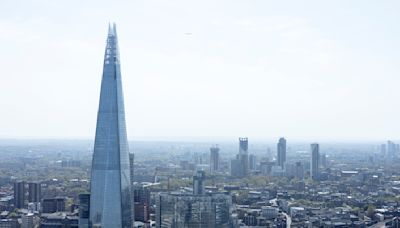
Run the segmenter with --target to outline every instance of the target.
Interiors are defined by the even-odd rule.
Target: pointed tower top
[[[114,23],[109,23],[108,35],[111,36],[116,36],[116,24]]]

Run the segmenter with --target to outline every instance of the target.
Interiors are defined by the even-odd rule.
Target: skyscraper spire
[[[94,150],[92,163],[91,184],[90,211],[90,222],[92,227],[111,228],[131,228],[133,220],[133,210],[131,202],[131,189],[129,154],[126,130],[124,104],[122,87],[116,26],[114,24],[109,26],[107,41],[104,58],[104,62],[99,107],[97,121]]]

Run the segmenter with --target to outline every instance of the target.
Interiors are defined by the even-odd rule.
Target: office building
[[[109,28],[105,53],[98,114],[97,119],[96,132],[92,165],[90,194],[90,222],[93,227],[110,228],[131,228],[133,221],[133,211],[131,193],[131,186],[129,154],[126,129],[124,103],[122,87],[120,60],[116,28],[115,24]]]
[[[0,219],[0,228],[18,228],[20,227],[17,219]]]
[[[79,223],[79,228],[89,228],[90,226],[89,227],[90,202],[90,194],[79,194],[79,218],[78,225]]]
[[[320,159],[319,148],[319,144],[311,144],[311,153],[310,170],[310,175],[313,180],[317,180],[319,176],[319,167]]]
[[[14,207],[20,209],[25,207],[25,195],[26,191],[25,186],[25,182],[23,181],[18,181],[14,183]]]
[[[216,145],[210,148],[210,172],[213,173],[217,172],[219,169],[219,153],[220,149],[219,149],[218,145]]]
[[[249,173],[249,164],[248,145],[248,138],[239,138],[239,152],[236,156],[236,159],[232,160],[231,163],[231,175],[235,177],[244,177],[248,175]]]
[[[277,165],[284,169],[284,165],[286,161],[286,139],[284,138],[280,138],[277,145]]]
[[[231,227],[232,222],[230,217],[232,209],[231,210],[232,203],[230,195],[221,194],[203,195],[196,195],[176,193],[161,193],[157,196],[156,205],[157,203],[156,212],[156,228],[187,228],[196,227],[219,228],[226,228]]]
[[[34,203],[41,202],[41,184],[36,182],[32,182],[28,183],[28,202],[30,202]]]
[[[242,177],[242,172],[241,161],[238,159],[232,159],[230,163],[230,173],[232,177]]]
[[[46,198],[42,200],[42,213],[49,213],[62,212],[66,210],[65,205],[66,199],[62,197],[58,197],[54,198]]]
[[[65,213],[58,213],[56,214],[42,214],[41,217],[41,221],[40,228],[78,228],[79,226],[79,218],[78,216],[68,215]],[[96,228],[98,227],[94,227],[92,228]]]
[[[304,167],[302,163],[300,162],[296,162],[295,165],[295,177],[301,180],[305,179],[304,178]]]
[[[247,176],[249,172],[249,167],[248,150],[248,138],[239,138],[239,150],[238,159],[239,159],[241,163],[243,176]]]
[[[257,157],[253,154],[250,154],[249,157],[249,170],[256,170]]]
[[[21,216],[21,228],[34,228],[37,223],[37,219],[33,213],[27,213],[29,214],[25,214]]]
[[[150,191],[148,187],[144,185],[140,184],[135,184],[134,189],[134,200],[135,214],[134,216],[136,221],[144,222],[145,223],[149,221],[150,217]]]
[[[193,177],[193,194],[196,195],[201,195],[205,194],[204,182],[205,178],[205,172],[199,169]]]
[[[391,159],[390,160],[394,159],[397,155],[396,150],[398,149],[396,149],[397,147],[395,143],[389,140],[387,143],[387,159]]]
[[[326,168],[327,168],[327,157],[325,153],[324,153],[320,155],[320,161],[321,167]]]

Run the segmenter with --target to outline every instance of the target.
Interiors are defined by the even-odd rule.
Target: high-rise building
[[[14,204],[15,208],[24,208],[25,204],[25,193],[26,191],[25,186],[25,182],[23,181],[18,181],[14,183]]]
[[[145,223],[149,221],[150,217],[150,191],[148,187],[140,184],[135,184],[134,189],[134,196],[135,216],[135,221],[145,222]]]
[[[284,138],[280,138],[277,145],[277,165],[284,169],[284,165],[286,161],[286,139]]]
[[[230,173],[232,177],[241,177],[243,176],[242,169],[242,164],[240,160],[238,159],[232,159],[230,165]]]
[[[90,220],[92,227],[111,228],[131,228],[133,221],[130,172],[129,154],[125,118],[124,103],[122,87],[120,61],[116,28],[115,24],[109,28],[105,52],[103,72],[95,138],[91,177]]]
[[[248,149],[248,138],[239,138],[239,153],[237,157],[241,164],[241,175],[243,176],[247,176],[249,173],[249,168]]]
[[[295,165],[295,177],[301,180],[304,179],[304,167],[302,163],[300,162],[296,162]]]
[[[90,200],[90,194],[79,194],[79,228],[89,228],[89,218]]]
[[[198,170],[194,176],[193,177],[193,194],[196,195],[201,195],[205,194],[204,179],[205,181],[205,172],[202,170]]]
[[[256,170],[256,167],[257,159],[256,155],[252,154],[250,154],[249,157],[249,169],[252,170]]]
[[[213,173],[214,173],[219,170],[219,149],[218,145],[216,145],[210,148],[210,172]]]
[[[36,182],[32,182],[28,183],[28,200],[29,202],[33,202],[38,203],[36,202],[41,202],[41,184]]]
[[[320,161],[321,167],[326,168],[327,168],[327,157],[325,153],[321,154],[320,155]]]
[[[387,143],[387,158],[391,160],[395,158],[396,154],[396,144],[393,142],[389,140]]]
[[[310,170],[310,175],[313,180],[317,180],[319,176],[319,165],[320,161],[319,144],[314,143],[316,144],[311,144],[311,153]]]
[[[236,159],[231,160],[231,165],[230,169],[231,173],[231,176],[238,177],[244,177],[248,175],[249,173],[249,164],[248,145],[248,138],[239,138],[239,152],[236,156]]]
[[[232,227],[231,213],[232,209],[232,200],[230,195],[221,194],[203,195],[196,195],[176,193],[162,193],[157,196],[156,203],[156,228],[185,228],[196,227],[219,228],[225,228]]]

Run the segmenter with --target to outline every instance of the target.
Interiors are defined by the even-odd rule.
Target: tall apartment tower
[[[90,223],[92,227],[111,228],[131,228],[133,224],[133,211],[131,193],[131,185],[130,170],[129,153],[126,129],[124,105],[121,76],[120,60],[116,28],[115,24],[109,27],[105,53],[99,106],[92,164],[90,195]]]
[[[33,202],[38,203],[36,202],[41,202],[41,184],[37,182],[31,182],[29,183],[28,184],[28,202]]]
[[[23,181],[16,181],[18,182],[14,182],[14,204],[15,208],[20,208],[18,209],[24,208],[25,204],[25,193],[26,191],[25,186],[25,182]]]
[[[240,160],[242,176],[247,176],[249,173],[249,168],[248,143],[248,138],[239,138],[239,150],[238,159]]]
[[[198,170],[194,176],[193,177],[193,194],[196,195],[204,195],[205,193],[204,183],[205,177],[205,172],[202,170]]]
[[[311,152],[310,171],[310,175],[313,180],[317,180],[319,176],[319,165],[320,161],[319,144],[314,143],[316,144],[311,144]]]
[[[216,145],[210,148],[210,172],[213,173],[214,173],[219,170],[219,153],[220,149],[219,149],[218,145]]]
[[[286,139],[282,137],[282,138],[279,139],[277,146],[277,165],[281,167],[283,170],[286,160]]]

